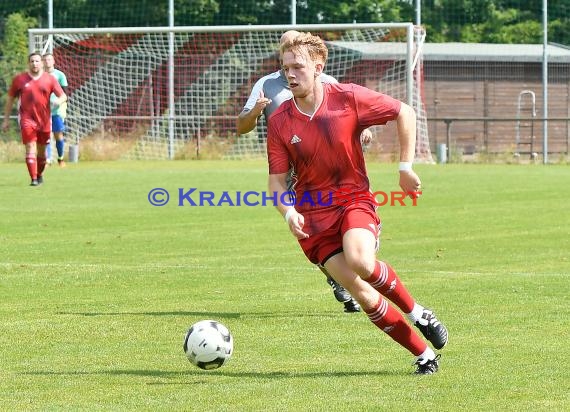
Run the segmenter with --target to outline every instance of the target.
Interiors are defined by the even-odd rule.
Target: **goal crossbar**
[[[158,109],[153,102],[150,112],[144,110],[132,111],[132,119],[148,116],[159,118],[153,122],[151,134],[167,132],[167,158],[174,159],[176,154],[177,137],[180,133],[180,118],[187,127],[197,127],[189,135],[200,137],[204,131],[203,122],[192,119],[202,114],[186,112],[177,106],[203,104],[200,99],[219,101],[222,97],[215,94],[215,84],[234,82],[225,88],[240,88],[235,79],[224,79],[224,71],[231,71],[233,66],[247,64],[248,57],[245,53],[265,53],[254,58],[261,62],[278,50],[274,40],[276,35],[290,29],[322,33],[335,32],[344,34],[327,42],[335,48],[370,61],[381,58],[401,61],[405,93],[396,97],[417,108],[419,91],[414,89],[414,66],[418,59],[417,52],[422,49],[414,45],[415,37],[413,23],[356,23],[347,24],[204,26],[76,28],[29,29],[29,43],[30,51],[51,49],[58,37],[58,47],[65,50],[76,44],[83,59],[89,53],[86,49],[91,47],[99,54],[108,54],[111,47],[116,47],[118,56],[132,58],[137,53],[146,53],[145,57],[132,66],[132,61],[124,63],[108,59],[99,65],[92,77],[76,90],[70,102],[69,118],[81,119],[82,125],[78,140],[93,131],[103,119],[117,119],[126,113],[119,112],[128,96],[116,101],[112,100],[114,91],[117,95],[145,93],[140,99],[155,100],[162,98],[163,102]],[[210,79],[194,79],[194,84],[189,85],[181,97],[179,76],[189,76],[182,70],[195,71],[179,67],[179,52],[192,53],[187,46],[189,37],[211,36],[213,42],[223,36],[231,37],[242,36],[237,43],[228,42],[225,53],[216,60],[210,61],[211,69],[200,68]],[[362,40],[362,33],[368,30],[387,33],[394,30],[405,34],[406,42]],[[120,76],[127,76],[131,67],[138,69],[130,85],[123,84]],[[100,103],[91,103],[94,110],[89,110],[89,100],[97,102],[99,93],[105,93],[108,100]],[[118,38],[132,36],[128,46],[117,46]],[[146,49],[152,42],[161,43],[160,49],[150,51]],[[81,98],[86,101],[86,106],[74,112],[74,102],[79,107]],[[168,97],[156,96],[158,79],[161,83],[161,93]],[[252,37],[256,44],[243,44],[248,35]],[[116,73],[113,81],[106,77],[112,69]],[[160,70],[166,74],[160,80],[155,73]],[[261,33],[268,33],[264,39],[257,39],[255,33],[261,38]],[[147,85],[147,90],[140,92],[141,84]],[[215,116],[210,116],[210,122],[216,122]],[[205,49],[199,52],[207,55],[209,50]],[[202,89],[198,90],[198,84],[201,80]],[[253,76],[254,72],[249,69],[248,75]],[[84,120],[92,114],[92,120]],[[219,47],[213,43],[211,49]],[[242,81],[249,81],[244,77]]]

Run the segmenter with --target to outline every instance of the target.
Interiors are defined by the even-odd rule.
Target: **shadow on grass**
[[[155,370],[127,370],[92,371],[94,372],[78,371],[57,372],[43,371],[24,372],[20,375],[48,376],[92,376],[97,375],[120,376],[135,376],[168,379],[193,378],[209,379],[209,377],[248,378],[273,380],[274,379],[311,378],[325,378],[336,377],[340,378],[353,377],[398,376],[407,375],[411,373],[394,370],[343,371],[303,372],[286,372],[282,371],[264,372],[229,372],[221,370],[205,371],[191,371],[179,372]],[[146,384],[155,385],[195,384],[198,382],[192,381],[178,381],[176,382],[164,381],[158,382],[149,382]],[[204,379],[203,383],[207,383]]]
[[[182,311],[132,312],[56,312],[57,315],[64,315],[87,316],[91,317],[100,316],[191,316],[204,318],[229,319],[235,319],[240,318],[244,319],[267,318],[314,317],[328,317],[333,315],[346,316],[351,316],[351,314],[340,311],[325,311],[312,313],[291,311],[271,312],[240,312],[234,312]]]
[[[146,312],[56,312],[56,314],[61,315],[95,316],[123,316],[127,315],[158,316],[192,316],[211,317],[233,319],[242,317],[240,313],[226,312],[215,312],[171,311],[150,312],[144,311]]]

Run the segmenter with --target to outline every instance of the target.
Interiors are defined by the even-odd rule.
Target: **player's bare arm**
[[[308,238],[310,236],[303,231],[304,221],[304,216],[296,211],[294,207],[290,205],[281,203],[281,199],[287,198],[286,192],[288,192],[286,178],[287,180],[287,173],[281,174],[269,174],[268,189],[271,194],[276,193],[277,199],[276,207],[286,221],[292,234],[298,239]]]
[[[413,192],[419,192],[421,189],[421,182],[417,174],[413,171],[411,166],[413,162],[415,154],[416,134],[416,114],[412,107],[402,102],[397,121],[397,127],[400,149],[400,177],[399,182],[400,186],[404,192],[409,193],[411,198],[418,197]]]
[[[262,91],[254,107],[250,110],[244,109],[239,115],[237,121],[237,130],[239,134],[247,133],[254,129],[257,125],[257,119],[262,115],[264,108],[271,103],[271,99],[266,98]]]
[[[58,107],[64,103],[68,100],[67,95],[64,93],[56,98],[53,103],[56,106],[54,107]]]
[[[4,113],[4,117],[2,125],[2,129],[3,131],[7,131],[9,127],[9,117],[11,113],[13,105],[15,98],[9,95],[8,94],[7,99],[5,104]]]

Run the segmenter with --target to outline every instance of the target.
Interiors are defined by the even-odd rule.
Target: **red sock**
[[[374,288],[397,305],[404,313],[410,313],[414,306],[414,300],[400,280],[391,266],[381,261],[376,261],[375,269],[370,277],[366,281],[371,284]]]
[[[26,154],[26,158],[25,159],[28,171],[30,176],[33,180],[37,179],[37,168],[36,155],[34,154]]]
[[[416,333],[410,326],[399,311],[394,308],[384,299],[380,297],[379,302],[370,312],[366,311],[368,317],[374,324],[402,346],[409,350],[415,357],[420,355],[426,350],[427,345]]]
[[[45,153],[43,157],[42,157],[39,155],[37,155],[37,172],[38,176],[42,176],[44,170],[46,165],[46,160]]]

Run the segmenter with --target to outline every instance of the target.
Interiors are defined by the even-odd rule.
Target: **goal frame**
[[[174,64],[174,33],[216,33],[266,31],[279,31],[284,32],[288,30],[309,31],[387,29],[394,29],[405,30],[406,36],[405,52],[406,82],[406,101],[419,115],[421,108],[421,98],[414,99],[414,67],[418,61],[416,57],[421,53],[421,46],[414,57],[414,48],[415,36],[413,23],[354,23],[347,24],[259,25],[197,26],[128,27],[86,28],[67,28],[33,29],[28,30],[30,52],[51,49],[51,44],[38,45],[36,39],[44,39],[46,35],[49,43],[53,35],[77,34],[90,35],[135,34],[168,33],[169,48],[168,53],[168,109],[167,121],[168,135],[168,159],[174,159],[175,149],[175,124],[176,120],[174,82],[176,68]],[[200,144],[198,140],[198,149]]]

